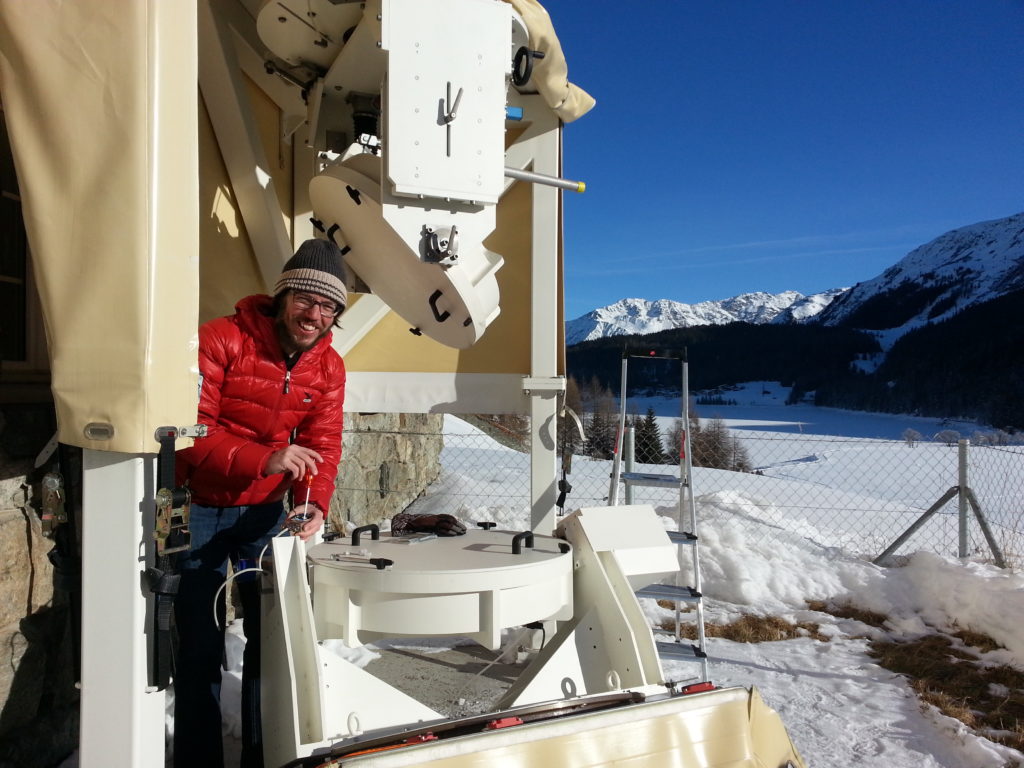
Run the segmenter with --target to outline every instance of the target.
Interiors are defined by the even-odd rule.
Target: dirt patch
[[[522,666],[494,661],[500,656],[500,651],[490,651],[476,644],[468,644],[445,649],[424,649],[398,646],[387,649],[377,649],[382,658],[371,661],[366,667],[366,671],[415,698],[438,713],[450,718],[457,718],[481,714],[495,710],[497,702],[522,671]]]

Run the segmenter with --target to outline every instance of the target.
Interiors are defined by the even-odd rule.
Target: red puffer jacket
[[[199,364],[202,377],[198,421],[208,426],[208,435],[178,454],[178,484],[189,483],[194,501],[207,506],[232,506],[266,503],[283,498],[290,487],[294,487],[294,503],[301,504],[306,498],[306,481],[290,482],[286,474],[265,475],[263,471],[271,454],[292,442],[317,451],[324,459],[314,480],[308,498],[327,514],[341,453],[345,372],[341,357],[330,347],[330,333],[301,355],[289,373],[274,328],[270,297],[256,295],[240,300],[235,315],[212,320],[200,327]]]

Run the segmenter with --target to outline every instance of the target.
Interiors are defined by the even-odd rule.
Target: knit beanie
[[[302,243],[294,254],[286,263],[274,289],[274,297],[289,289],[312,292],[328,298],[339,304],[340,309],[344,309],[347,303],[347,292],[341,251],[337,245],[328,240],[310,239]]]

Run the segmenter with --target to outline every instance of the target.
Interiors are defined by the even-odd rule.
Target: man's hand
[[[455,536],[465,534],[467,529],[457,518],[448,514],[439,514],[437,515],[421,515],[412,519],[408,527],[415,531],[435,533],[439,536]]]
[[[299,536],[303,541],[307,541],[322,528],[324,520],[323,515],[319,508],[311,504],[300,504],[288,514],[285,523],[285,527],[291,529],[295,535]],[[310,514],[310,519],[300,524],[299,520],[293,520],[294,517],[305,514]]]
[[[271,454],[267,461],[264,472],[267,476],[280,473],[286,473],[294,480],[302,479],[309,471],[314,475],[318,473],[316,464],[324,462],[322,456],[314,450],[295,444],[291,444]]]

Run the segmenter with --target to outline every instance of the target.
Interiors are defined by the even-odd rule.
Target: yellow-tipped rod
[[[504,176],[513,179],[546,185],[569,190],[579,193],[583,193],[586,188],[585,182],[579,181],[575,181],[513,168],[504,167]]]

